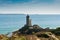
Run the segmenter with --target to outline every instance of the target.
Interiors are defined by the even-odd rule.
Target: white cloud
[[[16,4],[12,5],[14,4],[11,5],[11,4],[3,6],[0,7],[0,14],[3,13],[3,14],[8,13],[6,14],[10,13],[13,14],[11,13],[15,14],[14,13],[18,14],[16,13],[21,14],[19,13],[28,14],[28,13],[33,14],[31,13],[35,14],[44,13],[42,14],[46,13],[44,14],[48,13],[50,14],[54,13],[52,14],[58,13],[59,15],[60,11],[60,4],[56,2],[60,1],[58,0],[54,0],[56,1],[52,4],[48,4],[44,3],[46,4],[38,3],[39,0],[34,0],[31,2],[29,2],[21,4]]]

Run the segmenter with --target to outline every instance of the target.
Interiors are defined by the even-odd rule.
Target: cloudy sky
[[[32,13],[30,14],[35,13],[52,13],[50,14],[54,13],[52,14],[56,13],[60,13],[60,0],[0,0],[0,14],[3,13],[24,13],[25,14]]]

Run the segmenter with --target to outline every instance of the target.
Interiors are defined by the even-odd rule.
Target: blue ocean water
[[[25,25],[26,23],[26,14],[0,14],[0,34],[5,34],[10,33],[19,29]],[[36,24],[43,28],[49,27],[52,28],[60,27],[60,15],[40,15],[32,14],[31,16],[30,14],[30,18],[32,21],[32,25],[35,24]]]

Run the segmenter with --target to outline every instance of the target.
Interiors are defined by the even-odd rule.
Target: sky
[[[60,0],[0,0],[0,14],[10,14],[8,13],[13,14],[18,14],[16,13],[21,14],[19,13],[23,14],[21,13],[26,14],[33,14],[44,13],[45,14],[46,13],[53,14],[51,13],[56,14],[54,13],[60,14]]]
[[[26,24],[26,14],[0,14],[0,34],[5,34],[13,32],[20,29],[21,28]],[[40,26],[41,28],[45,28],[50,27],[48,28],[54,29],[58,27],[60,27],[60,15],[44,15],[32,14],[34,15],[29,15],[31,20],[32,25],[36,24]]]

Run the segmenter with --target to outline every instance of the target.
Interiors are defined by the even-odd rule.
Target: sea
[[[0,34],[6,34],[11,33],[20,29],[23,27],[24,27],[24,26],[26,23],[26,18],[27,14],[0,14]],[[46,15],[42,15],[38,14],[40,15],[36,14],[29,14],[31,21],[32,26],[35,24],[42,28],[47,28],[48,27],[52,29],[54,29],[58,27],[60,27],[60,15],[48,15],[44,14]]]

